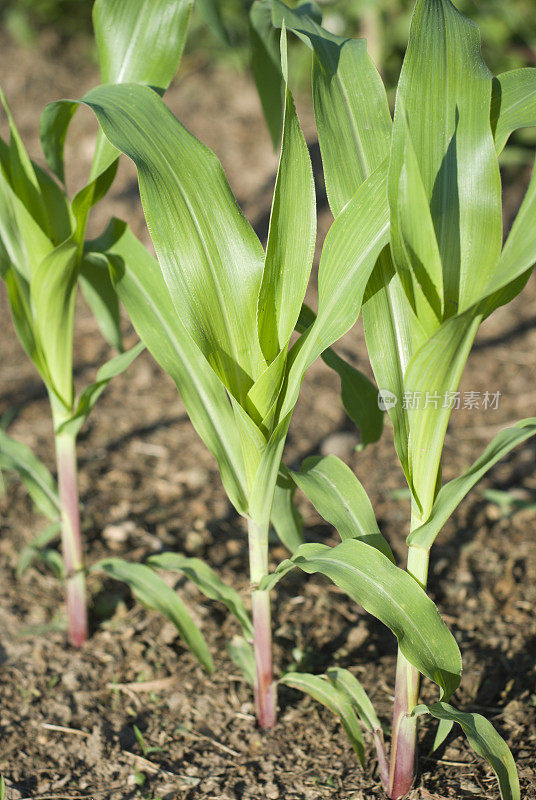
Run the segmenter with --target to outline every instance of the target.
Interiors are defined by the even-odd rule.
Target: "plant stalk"
[[[69,640],[74,647],[79,647],[87,640],[88,634],[85,576],[83,570],[83,561],[77,476],[76,438],[69,434],[56,434],[55,441],[59,491],[61,506],[61,530],[62,554],[65,573],[65,585]]]
[[[271,613],[269,592],[254,589],[252,593],[252,602],[254,637],[253,641],[256,673],[255,694],[256,715],[260,728],[271,729],[276,723],[276,687],[273,680],[272,659]],[[248,518],[249,557],[250,563],[250,578],[253,585],[257,585],[264,576],[268,574],[268,538],[269,520],[266,524],[260,525]]]
[[[417,718],[411,716],[411,712],[418,703],[420,676],[418,670],[408,662],[399,649],[397,662],[393,718],[388,795],[391,800],[397,800],[406,796],[411,790],[415,773],[417,729]],[[407,570],[424,589],[426,588],[429,558],[429,551],[410,546],[408,554]],[[421,521],[412,515],[411,530],[419,526]]]

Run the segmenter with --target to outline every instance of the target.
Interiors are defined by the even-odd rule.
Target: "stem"
[[[58,434],[55,438],[59,493],[60,497],[62,529],[61,534],[63,563],[66,575],[65,584],[69,639],[73,647],[79,647],[87,640],[88,632],[85,580],[83,569],[83,562],[77,478],[76,440],[74,436],[67,434]]]
[[[254,651],[256,671],[255,694],[256,713],[259,726],[265,729],[271,729],[276,723],[276,687],[273,680],[272,659],[271,617],[269,592],[265,591],[253,590],[252,595],[253,623],[254,629]],[[269,522],[261,526],[249,518],[248,525],[250,572],[251,584],[258,584],[263,577],[268,573],[268,532]]]
[[[404,797],[410,792],[414,780],[417,731],[417,718],[411,716],[412,710],[418,703],[420,676],[418,670],[408,662],[399,649],[398,653],[395,688],[389,784],[389,797],[394,800]],[[426,588],[429,556],[429,552],[417,547],[410,547],[408,553],[407,570],[423,588]],[[411,530],[419,526],[420,520],[412,517]]]

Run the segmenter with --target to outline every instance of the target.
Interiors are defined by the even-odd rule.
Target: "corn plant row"
[[[81,102],[93,111],[101,126],[89,186],[68,205],[63,188],[28,160],[13,123],[2,166],[2,263],[18,335],[38,368],[51,398],[58,456],[59,498],[52,478],[28,451],[2,433],[1,466],[18,469],[37,502],[62,511],[65,570],[74,625],[85,607],[75,488],[75,436],[108,379],[129,365],[144,344],[175,382],[193,425],[216,459],[230,502],[247,523],[251,591],[251,616],[240,595],[201,560],[163,551],[141,565],[109,558],[90,567],[127,582],[140,600],[173,620],[190,648],[209,671],[214,667],[207,644],[177,594],[158,575],[158,569],[181,571],[209,597],[223,602],[239,621],[244,635],[229,642],[229,652],[254,688],[258,723],[268,729],[276,723],[277,685],[272,668],[270,591],[292,569],[323,574],[392,630],[399,649],[390,753],[386,749],[381,723],[363,688],[349,670],[331,669],[323,676],[289,672],[278,681],[309,693],[339,716],[361,762],[365,759],[361,724],[373,737],[383,786],[389,798],[405,797],[414,782],[417,718],[425,712],[440,720],[439,739],[457,722],[497,775],[503,799],[521,796],[514,760],[504,741],[482,716],[459,711],[448,703],[461,681],[461,656],[456,642],[426,592],[429,551],[443,525],[472,486],[506,453],[536,433],[536,418],[525,419],[502,431],[467,472],[442,487],[441,457],[451,407],[404,408],[404,394],[454,395],[481,320],[522,291],[536,259],[536,179],[534,175],[512,228],[503,246],[499,156],[513,130],[536,123],[536,70],[522,69],[492,78],[481,58],[478,30],[446,0],[417,0],[392,120],[383,85],[362,40],[341,39],[322,28],[317,10],[307,2],[290,9],[278,0],[257,0],[251,9],[253,58],[259,90],[273,132],[281,120],[281,149],[265,248],[237,205],[216,156],[181,125],[160,96],[176,71],[192,2],[96,1],[95,22],[103,83],[78,101],[61,101],[45,108],[41,130],[44,153],[53,172],[63,182],[63,148],[71,118]],[[304,374],[320,355],[339,375],[345,407],[359,426],[365,445],[382,433],[376,395],[369,382],[329,348],[354,325],[362,308],[369,359],[383,395],[396,399],[389,409],[397,454],[412,496],[407,569],[398,567],[362,485],[347,466],[333,456],[310,459],[292,472],[282,463],[283,448]],[[335,218],[321,250],[317,314],[304,305],[316,238],[315,190],[310,159],[288,84],[287,30],[312,50],[314,108],[329,203]],[[72,385],[72,331],[75,290],[86,266],[93,282],[93,307],[101,325],[120,346],[117,297],[121,300],[143,344],[112,361],[75,404]],[[113,219],[98,239],[83,241],[89,207],[110,188],[119,152],[136,164],[143,208],[157,258],[151,256],[122,221]],[[305,543],[292,495],[299,486],[343,540],[335,547]],[[268,535],[271,523],[292,555],[269,573]],[[54,234],[48,251],[32,250],[61,207],[72,226]],[[420,673],[438,685],[439,701],[427,706],[418,703]],[[31,205],[37,195],[48,216]],[[259,64],[272,65],[260,82]]]

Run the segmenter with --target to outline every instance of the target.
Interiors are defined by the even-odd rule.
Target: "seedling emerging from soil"
[[[61,186],[29,158],[2,93],[1,98],[10,126],[10,144],[0,141],[0,271],[7,288],[13,319],[20,341],[44,381],[50,401],[54,429],[58,484],[27,449],[0,431],[0,466],[17,470],[41,510],[54,521],[61,518],[62,568],[66,586],[69,640],[78,647],[87,639],[87,614],[77,482],[76,439],[79,430],[110,379],[126,369],[143,347],[141,343],[127,353],[122,353],[100,369],[96,380],[75,397],[73,381],[73,330],[77,289],[80,285],[106,339],[118,349],[122,350],[118,301],[109,276],[106,259],[89,252],[84,240],[87,220],[92,206],[109,190],[116,171],[118,154],[101,135],[98,139],[89,182],[70,202],[64,188],[63,148],[67,127],[77,105],[56,103],[46,108],[41,121],[41,138],[45,155]],[[175,73],[181,54],[192,1],[97,0],[94,7],[94,23],[103,80],[110,83],[127,80],[149,83],[163,91]],[[165,31],[160,27],[165,14]],[[54,527],[46,535],[55,535]]]
[[[369,205],[370,239],[374,256],[361,271],[360,285],[348,301],[363,307],[366,341],[377,382],[388,399],[396,449],[411,492],[411,518],[407,570],[418,586],[426,587],[429,551],[442,526],[473,485],[510,449],[536,433],[536,418],[524,420],[501,432],[465,474],[441,487],[441,457],[446,430],[459,381],[481,320],[522,291],[536,260],[536,176],[535,172],[506,242],[502,245],[501,186],[498,157],[511,133],[518,128],[536,124],[536,69],[519,69],[492,78],[481,57],[479,31],[455,9],[449,0],[418,0],[397,93],[394,119],[392,123],[383,84],[366,52],[365,40],[344,40],[330,34],[304,14],[292,12],[277,0],[271,1],[275,26],[284,23],[312,48],[315,112],[329,200],[337,226],[360,195],[373,192],[377,202]],[[406,655],[400,638],[390,764],[388,768],[377,722],[354,679],[339,675],[286,677],[337,710],[349,731],[348,702],[356,709],[364,724],[375,736],[384,786],[389,798],[401,798],[411,790],[414,774],[417,715],[428,712],[442,721],[442,730],[458,721],[475,750],[486,757],[497,773],[503,798],[519,798],[519,785],[512,755],[489,723],[477,714],[463,714],[446,703],[459,681],[459,674],[449,686],[442,685],[441,701],[429,707],[418,705],[420,667],[415,659]],[[374,515],[361,485],[343,464],[332,458],[307,463],[294,479],[345,539],[354,530],[376,531]],[[280,566],[280,575],[301,558],[299,549],[289,564]],[[432,643],[416,611],[413,619]],[[348,235],[358,238],[362,231],[355,225]],[[262,586],[276,582],[277,575]]]
[[[108,258],[115,286],[141,339],[175,381],[194,426],[216,458],[227,494],[248,525],[253,625],[235,591],[223,585],[206,564],[171,553],[150,558],[151,566],[181,570],[209,596],[222,600],[240,620],[246,638],[231,643],[233,657],[254,683],[258,721],[264,728],[274,725],[276,700],[272,670],[269,589],[259,585],[268,573],[268,531],[271,517],[286,520],[286,540],[291,550],[302,541],[289,503],[292,482],[281,466],[281,454],[305,369],[355,322],[360,306],[353,301],[363,273],[369,274],[381,247],[387,241],[388,211],[382,210],[381,183],[371,182],[348,206],[326,238],[320,266],[320,294],[318,315],[305,334],[289,349],[289,339],[298,322],[312,261],[315,237],[315,200],[311,165],[290,92],[285,85],[285,105],[280,162],[276,181],[266,253],[236,204],[217,158],[179,123],[155,92],[138,84],[95,88],[81,100],[95,111],[107,139],[137,164],[142,203],[158,259],[156,263],[122,223],[115,221],[92,249]],[[318,549],[301,554],[300,565],[306,571],[325,571],[338,585],[348,586],[347,573],[351,571],[355,595],[405,641],[404,653],[427,674],[438,677],[446,692],[453,681],[449,666],[459,671],[459,648],[424,591],[408,574],[394,565],[390,548],[379,534],[363,532],[326,560]],[[416,628],[410,613],[396,602],[396,592],[402,590],[420,614],[436,643],[431,647]],[[347,385],[363,381],[340,359],[328,352],[327,358]],[[286,79],[286,37],[282,31],[282,73]],[[124,568],[115,560],[107,560],[109,572]]]

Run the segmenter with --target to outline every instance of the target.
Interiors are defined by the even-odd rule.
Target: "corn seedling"
[[[1,98],[9,123],[10,143],[0,142],[0,272],[5,282],[16,331],[23,346],[46,386],[52,413],[58,481],[57,485],[45,466],[38,461],[29,449],[0,430],[0,467],[17,470],[39,509],[50,517],[53,526],[45,531],[24,559],[26,563],[37,554],[45,555],[65,580],[69,637],[73,646],[80,646],[87,637],[87,616],[77,480],[76,436],[110,379],[125,370],[144,346],[140,343],[127,352],[122,352],[118,299],[111,283],[106,260],[89,251],[84,237],[90,208],[109,190],[117,168],[117,153],[100,134],[97,143],[88,184],[69,202],[64,186],[63,145],[76,104],[54,103],[46,108],[41,119],[41,139],[45,157],[58,182],[29,158],[2,93]],[[192,0],[160,2],[145,0],[97,0],[94,7],[94,22],[103,82],[112,83],[128,80],[149,83],[163,92],[177,69],[183,47]],[[98,371],[97,379],[76,397],[73,382],[73,330],[77,289],[80,285],[106,339],[121,352]],[[63,552],[61,562],[46,547],[60,526]]]
[[[268,579],[268,532],[271,518],[291,551],[303,541],[292,503],[292,481],[280,460],[291,417],[306,369],[321,353],[340,375],[348,402],[363,428],[372,421],[364,439],[380,435],[377,414],[361,408],[366,391],[352,394],[349,387],[364,387],[364,379],[327,348],[354,324],[360,308],[354,299],[388,238],[388,212],[381,204],[382,181],[369,182],[331,228],[323,249],[320,267],[320,297],[317,317],[301,306],[311,267],[316,231],[314,186],[309,155],[286,81],[286,35],[281,31],[281,53],[285,103],[281,151],[266,251],[236,204],[217,158],[184,128],[153,89],[134,84],[100,86],[80,100],[94,110],[108,142],[135,161],[142,203],[158,261],[154,260],[121,221],[113,221],[103,236],[91,243],[91,251],[107,258],[116,290],[144,344],[174,380],[194,426],[217,460],[225,489],[235,508],[247,520],[252,591],[252,621],[235,591],[224,585],[206,563],[168,552],[151,558],[146,566],[109,559],[96,566],[129,581],[138,597],[172,618],[168,594],[149,587],[151,567],[180,570],[208,595],[225,603],[241,622],[244,635],[231,642],[230,652],[254,685],[258,720],[262,727],[272,727],[276,714],[276,689],[272,670],[269,589],[259,584]],[[301,550],[298,563],[307,572],[321,571],[346,588],[351,573],[354,596],[395,631],[409,660],[450,691],[460,666],[457,645],[422,588],[408,574],[394,565],[391,550],[379,532],[359,531],[337,551]],[[198,630],[188,623],[182,634],[206,667],[211,668]],[[416,627],[411,614],[417,608],[425,629],[432,633],[432,646]],[[306,317],[307,332],[289,349],[291,333]],[[401,607],[395,599],[402,590],[414,608]]]
[[[368,196],[368,245],[370,254],[347,302],[363,309],[366,340],[372,366],[393,424],[395,447],[412,495],[407,572],[418,587],[426,588],[430,548],[444,524],[473,485],[506,453],[536,433],[536,418],[525,419],[500,432],[467,472],[441,487],[441,458],[446,431],[459,381],[481,320],[522,291],[536,260],[536,178],[535,172],[507,240],[502,244],[501,183],[498,158],[513,130],[536,124],[536,69],[518,69],[493,78],[481,58],[479,30],[456,10],[449,0],[417,0],[392,121],[383,85],[362,40],[340,39],[321,28],[313,19],[272,0],[273,25],[292,29],[313,51],[313,96],[328,197],[335,219],[332,232],[348,218],[348,238],[358,241],[363,232],[348,216],[358,197]],[[441,647],[449,676],[448,683],[422,669],[415,657],[404,652],[407,643],[400,637],[389,766],[381,738],[381,730],[352,675],[332,673],[327,676],[285,676],[284,681],[310,692],[340,715],[355,744],[354,708],[375,739],[385,792],[393,799],[405,796],[413,786],[417,716],[427,712],[441,721],[441,735],[458,721],[474,749],[488,760],[498,776],[503,798],[520,798],[515,763],[505,743],[483,717],[458,711],[447,703],[460,681],[460,664]],[[328,521],[334,523],[343,539],[359,532],[379,536],[373,512],[362,486],[343,463],[333,457],[308,461],[293,477]],[[429,676],[442,687],[440,701],[430,706],[418,705],[419,672]],[[306,545],[261,586],[272,586],[314,546]],[[435,643],[415,607],[411,617],[431,647]],[[355,544],[355,540],[335,546],[333,554]],[[407,607],[407,597],[397,591],[397,601]],[[405,398],[433,398],[418,403]],[[351,585],[346,591],[358,599]]]

